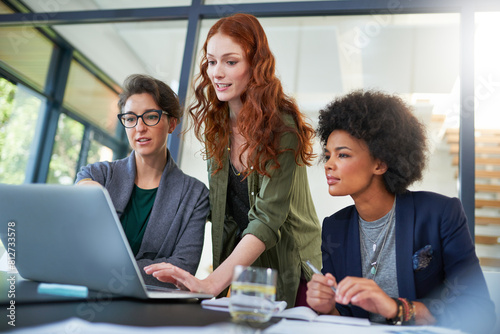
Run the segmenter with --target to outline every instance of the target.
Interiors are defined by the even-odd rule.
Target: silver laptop
[[[104,188],[89,186],[70,186],[39,184],[10,185],[0,184],[0,237],[5,247],[12,241],[15,248],[15,265],[22,278],[43,282],[83,285],[103,295],[119,295],[144,299],[153,298],[161,299],[212,298],[212,295],[167,288],[146,286],[144,282],[108,193]]]

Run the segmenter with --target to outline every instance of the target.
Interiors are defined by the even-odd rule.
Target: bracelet
[[[386,318],[386,322],[389,324],[394,325],[402,325],[404,320],[404,312],[403,307],[404,309],[403,303],[400,299],[396,298],[391,298],[396,302],[397,306],[397,311],[398,309],[396,316],[392,318]]]
[[[414,303],[410,301],[409,302],[411,306],[410,309],[410,320],[409,318],[408,323],[412,325],[415,324],[416,314],[416,307]]]
[[[391,298],[397,303],[398,311],[395,317],[390,319],[386,318],[386,322],[393,325],[414,324],[415,320],[416,310],[415,305],[410,301],[404,298]]]
[[[409,302],[404,298],[397,298],[402,302],[403,306],[403,322],[407,322],[410,318],[409,310],[410,308]]]
[[[414,324],[415,320],[415,305],[410,301],[404,298],[398,298],[403,304],[404,314],[404,318],[403,323],[406,324]]]

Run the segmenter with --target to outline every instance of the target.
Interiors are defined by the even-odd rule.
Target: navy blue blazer
[[[467,220],[460,201],[456,198],[451,198],[431,192],[407,192],[397,196],[396,207],[396,261],[399,296],[409,300],[423,302],[438,321],[438,325],[456,328],[475,333],[488,331],[495,323],[494,305],[490,298],[467,224]],[[362,277],[358,213],[354,204],[324,219],[322,231],[322,241],[323,273],[331,273],[339,283],[346,276]],[[412,256],[418,251],[429,245],[432,250],[430,261],[426,266],[423,260],[419,269],[414,271]],[[342,315],[368,318],[368,312],[358,307],[337,304],[337,308]],[[420,251],[420,256],[426,252]],[[479,330],[482,325],[484,329]]]

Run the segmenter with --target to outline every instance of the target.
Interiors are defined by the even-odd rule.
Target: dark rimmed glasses
[[[140,115],[130,112],[119,114],[117,116],[121,123],[125,128],[134,128],[137,124],[139,118],[142,118],[143,123],[148,126],[154,126],[158,124],[161,118],[162,114],[168,115],[168,113],[164,111],[160,110],[149,110],[144,113]]]

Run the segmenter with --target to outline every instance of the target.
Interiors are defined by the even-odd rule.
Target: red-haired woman
[[[313,275],[305,263],[308,259],[319,267],[321,263],[320,236],[320,226],[310,194],[306,169],[313,159],[312,146],[314,130],[305,120],[294,101],[284,93],[281,83],[275,74],[275,60],[270,50],[265,33],[259,22],[253,15],[236,14],[219,20],[210,30],[203,48],[203,54],[195,94],[197,101],[190,109],[197,138],[204,143],[209,173],[214,272],[205,279],[201,280],[178,268],[168,264],[157,264],[146,268],[146,272],[163,281],[167,281],[194,291],[201,291],[223,296],[231,281],[233,269],[236,265],[250,265],[278,269],[277,300],[285,300],[289,307],[305,304],[306,281]]]

